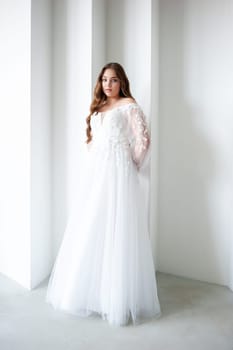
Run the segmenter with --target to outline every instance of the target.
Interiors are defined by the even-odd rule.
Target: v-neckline
[[[116,106],[111,109],[101,112],[102,111],[96,113],[99,114],[100,114],[101,122],[101,126],[103,123],[104,118],[105,120],[105,115],[112,111],[119,109],[123,107],[126,107],[132,105],[137,105],[137,103],[136,102],[132,102],[130,103],[124,104],[117,106]]]
[[[130,103],[124,104],[117,106],[114,107],[108,110],[104,111],[101,112],[101,111],[97,113],[104,114],[105,114],[112,111],[116,109],[118,109],[122,107],[132,105],[136,105],[136,102],[132,102]]]

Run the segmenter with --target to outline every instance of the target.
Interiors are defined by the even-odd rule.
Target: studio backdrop
[[[85,119],[88,114],[94,85],[99,71],[106,62],[115,61],[123,65],[131,83],[132,94],[144,110],[151,133],[149,200],[149,216],[150,234],[156,270],[163,272],[228,286],[233,290],[233,138],[233,45],[232,41],[233,25],[233,0],[227,0],[58,0],[54,1],[42,0],[0,0],[0,7],[1,73],[0,90],[0,161],[2,166],[0,188],[0,271],[29,289],[35,287],[49,275],[63,236],[74,194],[79,178],[81,164],[85,161]]]

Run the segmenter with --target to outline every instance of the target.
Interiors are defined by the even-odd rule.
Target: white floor
[[[45,301],[46,282],[38,288],[30,292],[25,290],[2,275],[0,277],[0,350],[74,350],[94,349],[99,350],[128,350],[132,349],[155,350],[233,350],[233,294],[228,288],[159,273],[157,276],[162,313],[161,319],[135,326],[129,326],[116,328],[111,326],[100,318],[79,319],[53,310]]]

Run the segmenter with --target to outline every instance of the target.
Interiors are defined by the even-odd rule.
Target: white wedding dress
[[[158,318],[160,314],[160,307],[157,292],[156,278],[148,229],[148,210],[143,198],[138,177],[141,165],[148,150],[149,134],[143,113],[139,105],[135,103],[129,103],[105,112],[97,112],[91,117],[92,140],[88,147],[88,158],[75,204],[71,213],[60,249],[51,274],[47,290],[46,301],[55,308],[82,317],[92,316],[101,317],[106,320],[112,325],[121,326],[131,323],[136,324],[141,323],[148,319]]]

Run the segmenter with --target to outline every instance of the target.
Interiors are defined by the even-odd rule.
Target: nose
[[[108,80],[107,83],[107,87],[110,87],[111,85],[111,80]]]

